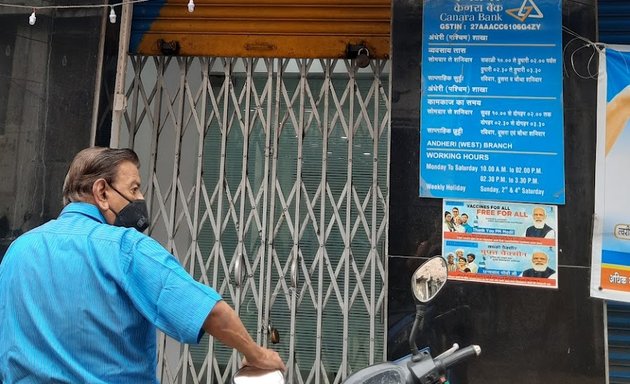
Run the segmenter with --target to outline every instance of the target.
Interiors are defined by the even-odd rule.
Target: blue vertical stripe
[[[129,50],[130,53],[137,53],[140,44],[146,32],[150,31],[153,23],[159,16],[162,8],[165,4],[167,0],[153,0],[145,2],[133,4],[133,15],[131,32]]]

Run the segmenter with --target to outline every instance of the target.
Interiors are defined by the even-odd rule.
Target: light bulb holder
[[[109,20],[111,24],[115,24],[117,19],[117,16],[115,12],[114,7],[111,7],[111,9],[109,15]]]

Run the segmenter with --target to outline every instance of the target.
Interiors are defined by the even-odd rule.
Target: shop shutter
[[[598,10],[598,26],[599,36],[598,41],[603,43],[612,44],[630,44],[630,1],[610,0],[600,0],[597,2]]]
[[[608,301],[607,304],[608,348],[609,376],[609,383],[613,384],[630,383],[630,304]]]
[[[365,46],[371,58],[388,58],[390,49],[390,34],[391,0],[233,0],[228,2],[212,0],[195,0],[194,12],[188,12],[187,0],[161,0],[134,4],[130,49],[130,54],[231,57],[316,58],[347,58],[348,45]]]

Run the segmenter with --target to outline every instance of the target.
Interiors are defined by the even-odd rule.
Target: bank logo
[[[523,22],[528,18],[544,18],[543,14],[533,0],[524,0],[519,8],[506,9],[506,13],[520,21]]]

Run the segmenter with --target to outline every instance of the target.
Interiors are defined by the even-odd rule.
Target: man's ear
[[[107,199],[107,184],[105,179],[100,178],[93,183],[92,190],[92,194],[95,202],[98,207],[103,211],[107,211],[109,208],[109,203]]]

